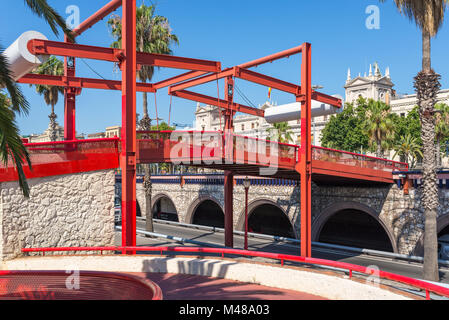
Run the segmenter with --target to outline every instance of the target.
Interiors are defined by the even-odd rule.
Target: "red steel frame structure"
[[[65,57],[65,72],[64,77],[29,74],[20,79],[20,83],[55,85],[65,87],[65,140],[74,140],[76,130],[75,123],[76,95],[80,94],[82,88],[91,88],[122,91],[122,131],[120,161],[122,173],[122,247],[135,247],[136,243],[136,91],[155,92],[167,86],[170,95],[217,106],[222,109],[225,119],[225,132],[231,133],[233,129],[233,118],[236,112],[240,112],[263,117],[265,111],[236,103],[233,98],[234,86],[234,78],[238,78],[293,94],[298,102],[302,103],[301,122],[301,158],[295,169],[301,174],[301,256],[311,257],[311,185],[312,163],[311,134],[311,103],[312,99],[338,107],[342,105],[341,100],[311,89],[311,47],[309,43],[234,67],[222,70],[219,62],[164,55],[136,52],[136,0],[113,0],[81,24],[77,29],[73,30],[73,35],[77,37],[121,6],[122,10],[122,49],[105,48],[71,43],[65,36],[65,43],[45,40],[31,40],[28,44],[29,51],[37,55],[47,54]],[[252,71],[247,69],[293,55],[302,53],[301,85],[296,85]],[[122,82],[101,79],[79,78],[75,77],[75,58],[86,58],[119,63],[122,71]],[[149,65],[189,70],[189,72],[154,84],[136,83],[136,65]],[[233,247],[232,230],[233,226],[232,215],[233,172],[225,172],[225,245]],[[188,88],[225,78],[225,99],[216,98],[185,90]],[[136,251],[127,251],[129,255]]]

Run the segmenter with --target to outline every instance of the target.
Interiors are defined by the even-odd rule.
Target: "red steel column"
[[[136,0],[123,0],[122,4],[123,8],[122,27],[122,47],[125,57],[122,63],[122,128],[121,147],[120,162],[122,174],[122,246],[136,246]],[[136,252],[127,251],[126,254],[133,254]]]
[[[64,91],[64,106],[64,140],[69,141],[76,139],[76,124],[75,120],[76,106],[76,89],[68,87],[66,87]],[[64,73],[66,77],[75,77],[75,58],[65,57],[64,60]],[[65,42],[69,42],[67,36],[65,36]]]
[[[234,243],[233,240],[233,200],[234,178],[233,172],[229,171],[225,171],[224,176],[224,192],[225,226],[225,246],[232,248]],[[233,136],[232,137],[233,129],[233,113],[230,109],[226,109],[224,115],[225,113],[225,128],[224,132],[227,143],[224,145],[226,146],[232,149],[232,150],[226,150],[224,154],[233,156]],[[231,76],[225,79],[225,100],[228,101],[228,105],[232,104],[233,100],[234,82]]]
[[[306,257],[312,257],[311,244],[311,185],[312,163],[311,132],[311,98],[312,94],[311,77],[311,44],[305,43],[303,46],[301,72],[301,97],[298,99],[302,101],[301,112],[301,158],[299,166],[299,172],[301,176],[301,256]]]

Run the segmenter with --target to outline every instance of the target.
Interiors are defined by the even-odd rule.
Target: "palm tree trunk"
[[[440,143],[440,138],[438,135],[437,140],[435,147],[436,151],[435,149],[436,155],[437,167],[440,168],[441,166],[441,160]]]
[[[145,175],[144,180],[145,199],[146,207],[145,215],[146,219],[146,232],[154,232],[153,220],[152,211],[152,193],[151,172],[151,168],[150,164],[143,164],[144,172]],[[143,131],[151,131],[151,120],[148,114],[148,104],[147,93],[143,91],[143,117],[140,122],[140,126]]]
[[[435,129],[434,106],[436,102],[436,96],[440,86],[439,80],[440,76],[431,69],[430,50],[430,35],[423,31],[423,59],[422,63],[423,69],[415,78],[415,88],[416,88],[422,126],[422,130],[421,135],[423,143],[423,177],[422,204],[424,208],[425,221],[424,240],[424,253],[423,276],[425,280],[435,281],[439,281],[438,257],[437,244],[437,212],[439,200],[438,195],[436,168],[435,145]]]
[[[376,157],[381,158],[383,158],[383,153],[382,148],[381,141],[377,141],[377,144]]]
[[[56,141],[56,119],[57,117],[55,113],[54,112],[54,105],[51,105],[51,113],[49,116],[50,121],[49,132],[49,137],[52,142]]]
[[[144,164],[144,169],[145,173],[144,182],[145,197],[146,209],[145,213],[146,221],[146,228],[145,228],[147,232],[154,232],[153,220],[152,211],[152,190],[151,173],[150,164]],[[146,236],[149,237],[151,236]]]

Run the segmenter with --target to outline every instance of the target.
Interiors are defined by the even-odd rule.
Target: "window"
[[[403,118],[405,118],[405,113],[401,113],[400,116]]]
[[[244,124],[242,124],[241,129],[243,132],[245,129],[245,128]]]
[[[255,124],[253,122],[251,125],[252,130],[253,129],[255,128]]]

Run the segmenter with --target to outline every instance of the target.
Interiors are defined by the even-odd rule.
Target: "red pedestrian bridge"
[[[299,180],[300,176],[296,167],[300,160],[300,146],[232,134],[225,134],[218,132],[181,131],[159,131],[155,132],[138,132],[136,163],[170,163],[232,171],[237,175],[266,176]],[[119,168],[120,141],[117,137],[108,139],[82,140],[26,144],[33,168],[25,166],[24,171],[27,178],[34,178],[100,170]],[[318,147],[312,147],[312,179],[317,182],[321,181],[358,183],[363,182],[394,183],[392,171],[408,170],[408,164],[344,151]],[[19,178],[11,160],[8,165],[0,164],[0,181],[15,181]]]

